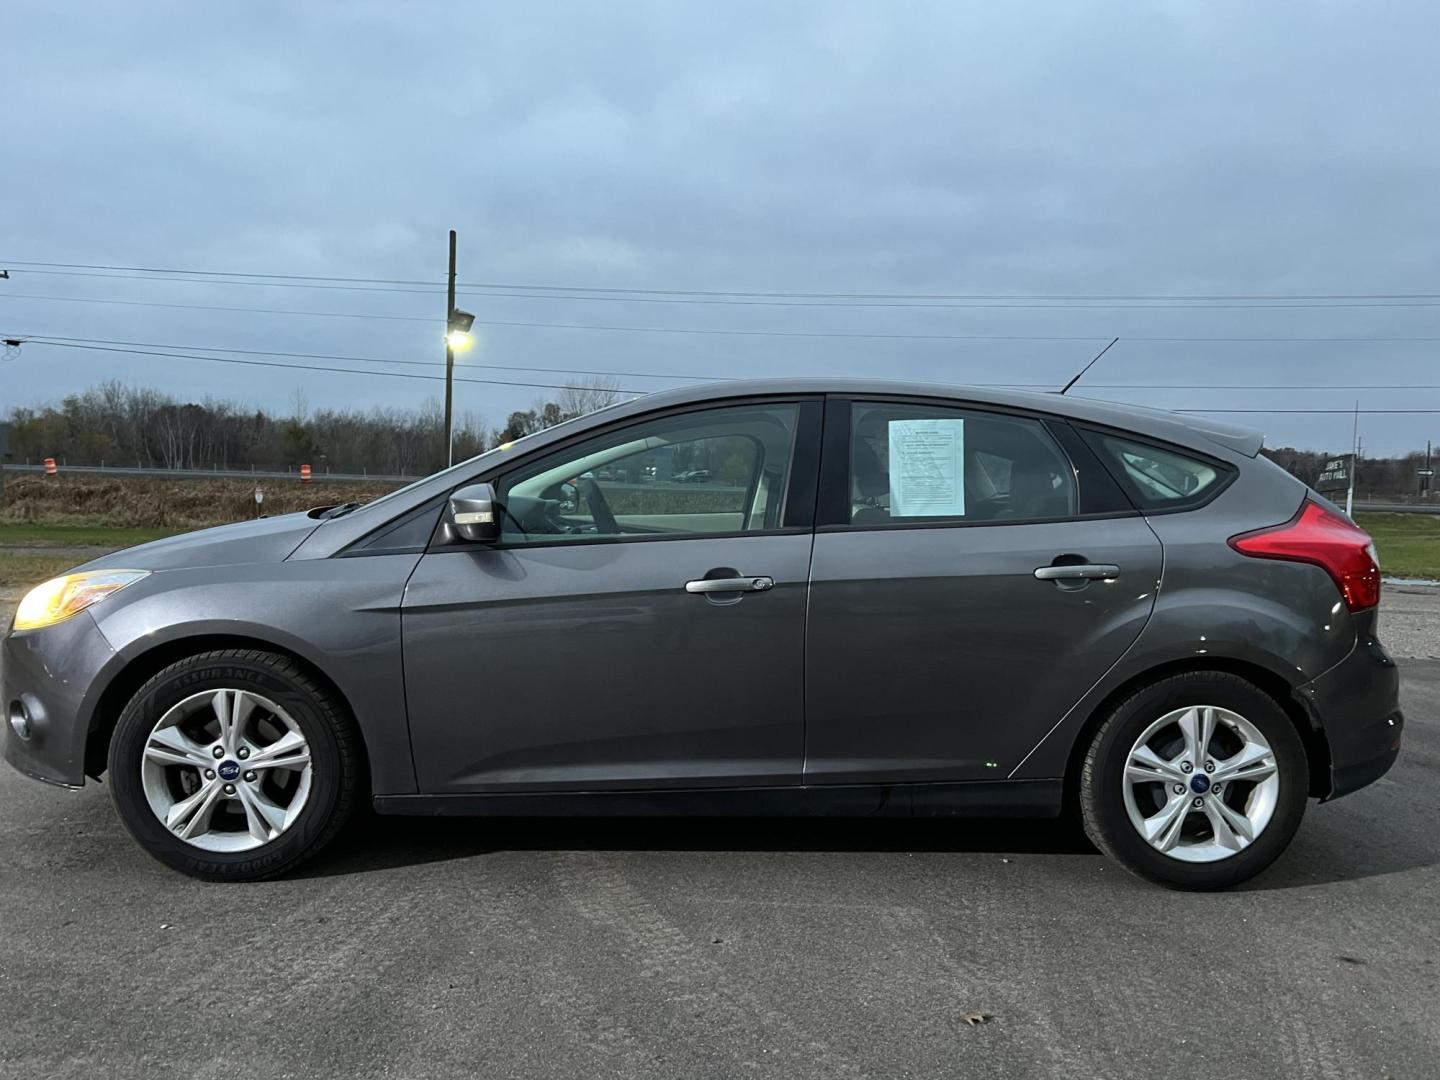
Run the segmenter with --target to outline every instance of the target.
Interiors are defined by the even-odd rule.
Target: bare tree
[[[486,423],[483,417],[472,411],[467,410],[459,418],[455,425],[454,436],[454,456],[457,461],[465,460],[484,452],[487,448]]]
[[[620,396],[618,386],[613,379],[602,377],[591,377],[583,382],[567,384],[560,392],[556,403],[563,418],[570,419],[590,413],[615,403]]]

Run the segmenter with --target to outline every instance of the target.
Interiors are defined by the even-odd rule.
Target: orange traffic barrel
[[[48,476],[53,476],[57,474],[58,470],[54,457],[46,457],[43,462],[45,473]]]
[[[312,477],[312,472],[310,464],[302,464],[300,467],[300,482],[305,483],[311,482]]]

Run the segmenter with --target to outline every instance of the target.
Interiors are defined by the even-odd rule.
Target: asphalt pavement
[[[1403,661],[1406,749],[1392,773],[1368,789],[1310,811],[1290,852],[1255,883],[1227,894],[1178,894],[1143,883],[1097,854],[1069,823],[457,821],[365,818],[298,878],[252,885],[204,885],[166,870],[131,843],[100,784],[71,794],[0,769],[0,1078],[391,1077],[1047,1077],[1436,1077],[1440,1060],[1440,662]]]

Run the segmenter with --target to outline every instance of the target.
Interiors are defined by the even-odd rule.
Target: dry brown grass
[[[56,477],[8,475],[5,480],[5,504],[0,510],[0,522],[190,529],[255,518],[254,481],[246,479],[197,479],[149,477],[112,477],[99,474],[62,474]],[[353,483],[317,481],[304,486],[296,480],[259,481],[264,490],[263,512],[271,516],[344,501],[369,501],[399,486],[383,482]]]

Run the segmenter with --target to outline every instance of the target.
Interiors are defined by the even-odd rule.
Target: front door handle
[[[766,591],[774,587],[774,578],[767,576],[741,576],[722,578],[708,578],[688,581],[685,585],[685,592],[694,594],[729,593],[751,591]]]
[[[1120,567],[1113,564],[1079,564],[1077,565],[1053,565],[1041,567],[1034,570],[1034,577],[1043,581],[1064,581],[1082,579],[1091,579],[1114,580],[1120,575]]]

